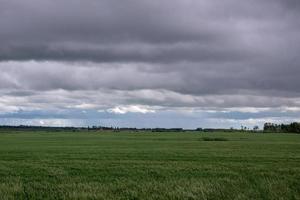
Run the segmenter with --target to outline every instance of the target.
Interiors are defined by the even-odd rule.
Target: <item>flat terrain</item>
[[[220,133],[157,133],[145,132],[135,133],[123,132],[119,133],[107,132],[25,132],[1,131],[0,136],[0,199],[142,199],[266,199],[300,199],[300,135],[292,134]]]

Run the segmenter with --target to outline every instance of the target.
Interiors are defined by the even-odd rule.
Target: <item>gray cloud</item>
[[[255,0],[244,2],[235,0],[217,1],[196,0],[182,1],[147,1],[127,0],[122,2],[109,0],[94,1],[90,0],[83,2],[79,0],[68,1],[30,0],[25,2],[15,1],[5,1],[1,0],[2,9],[0,15],[1,37],[0,60],[26,60],[30,59],[43,60],[92,60],[98,62],[142,62],[169,62],[181,60],[195,61],[218,60],[233,60],[248,59],[258,53],[266,53],[261,50],[265,42],[270,44],[268,46],[281,42],[282,35],[287,36],[291,34],[291,29],[298,31],[299,23],[296,18],[300,15],[295,11],[300,3],[296,1],[284,1],[280,0],[270,1],[261,1]]]
[[[236,63],[223,63],[216,65],[212,63],[201,64],[184,62],[171,65],[167,64],[139,63],[93,63],[45,62],[38,62],[34,61],[22,62],[9,61],[11,62],[1,62],[0,67],[2,72],[0,76],[1,83],[0,88],[4,89],[9,88],[13,89],[45,91],[62,89],[71,91],[82,90],[96,91],[105,89],[130,91],[137,90],[166,90],[184,94],[199,96],[204,95],[252,95],[274,97],[299,97],[299,91],[298,70],[288,66],[289,70],[269,68],[266,71],[258,69],[255,65],[253,68],[241,67],[241,65]]]
[[[212,109],[219,110],[237,107],[267,108],[286,107],[295,108],[300,107],[300,66],[300,22],[300,4],[298,0],[252,0],[248,1],[230,0],[221,1],[215,0],[168,0],[164,1],[154,0],[126,0],[121,2],[114,0],[89,0],[85,1],[75,0],[29,0],[25,1],[9,0],[0,0],[0,111],[16,111],[20,109],[60,109],[79,108],[108,109],[120,105],[147,105],[163,110],[183,108],[192,109]]]

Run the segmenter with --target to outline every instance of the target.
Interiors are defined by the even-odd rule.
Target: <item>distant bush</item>
[[[228,139],[226,138],[217,138],[207,137],[203,137],[202,140],[205,141],[228,141]]]

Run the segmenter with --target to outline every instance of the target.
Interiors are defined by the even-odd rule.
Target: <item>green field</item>
[[[292,134],[220,133],[160,133],[142,132],[136,133],[122,132],[118,133],[108,132],[31,132],[1,131],[0,136],[0,199],[160,199],[300,199],[300,135]]]

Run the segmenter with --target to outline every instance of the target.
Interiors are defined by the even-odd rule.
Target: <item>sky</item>
[[[262,126],[264,122],[287,123],[300,120],[300,0],[140,0],[10,0],[0,0],[0,125],[89,126],[93,125],[127,127],[174,127],[193,128],[202,127],[225,128],[246,126],[252,128],[256,125]]]

